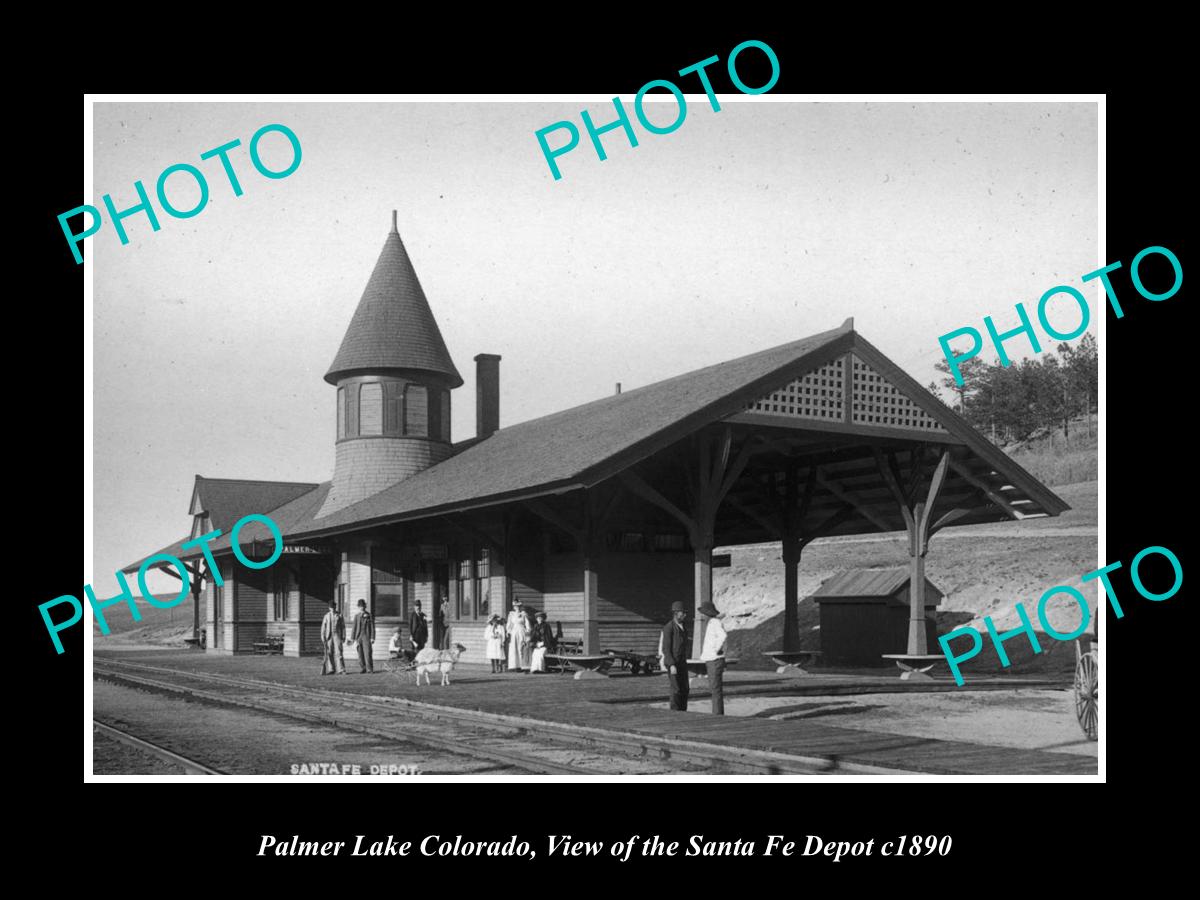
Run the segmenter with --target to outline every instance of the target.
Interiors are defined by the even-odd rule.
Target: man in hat
[[[727,634],[720,620],[724,617],[709,600],[700,605],[700,613],[707,618],[703,640],[701,659],[706,665],[712,700],[712,714],[723,715],[723,675],[726,665],[725,654]]]
[[[510,671],[528,671],[531,662],[530,639],[531,624],[523,608],[523,604],[519,597],[514,597],[512,604],[513,609],[509,612],[506,624],[506,634],[509,640],[508,661],[508,667]]]
[[[686,711],[689,691],[687,662],[688,656],[689,639],[684,626],[687,614],[686,605],[681,601],[675,601],[672,605],[672,619],[663,627],[662,638],[663,666],[666,668],[670,685],[670,710]]]
[[[365,600],[361,598],[357,601],[358,610],[353,621],[352,641],[356,644],[361,673],[373,673],[373,652],[372,643],[375,637],[375,632],[373,620],[366,608]]]
[[[343,652],[343,644],[345,637],[345,626],[344,619],[339,612],[336,600],[332,600],[329,605],[329,609],[322,621],[321,630],[321,639],[323,650],[323,660],[322,675],[331,674],[346,674]]]
[[[419,653],[425,646],[428,636],[428,624],[420,601],[416,601],[412,612],[410,616],[409,625],[410,642],[414,653]]]

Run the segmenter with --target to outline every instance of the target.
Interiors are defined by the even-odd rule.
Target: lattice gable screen
[[[747,405],[745,411],[799,420],[832,422],[890,428],[927,433],[946,433],[943,427],[890,382],[852,352],[837,359],[768,395]]]

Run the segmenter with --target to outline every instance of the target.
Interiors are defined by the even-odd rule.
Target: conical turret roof
[[[439,374],[449,379],[451,387],[460,387],[463,381],[452,360],[405,248],[398,233],[393,212],[393,225],[336,356],[324,379],[332,384],[353,371],[389,369],[419,370]]]

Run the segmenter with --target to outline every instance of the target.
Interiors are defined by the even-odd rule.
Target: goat
[[[449,675],[454,668],[460,656],[467,648],[461,644],[455,644],[453,649],[441,650],[426,648],[418,652],[414,661],[416,669],[416,684],[419,685],[422,674],[425,676],[426,684],[430,686],[429,671],[436,669],[441,673],[441,684],[445,686],[450,684]]]

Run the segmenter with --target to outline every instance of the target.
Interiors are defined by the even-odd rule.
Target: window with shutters
[[[458,569],[456,597],[456,619],[461,619],[471,618],[472,596],[472,575],[473,561],[469,556],[459,560]]]
[[[441,415],[439,436],[442,441],[451,442],[451,396],[449,390],[443,390],[439,392],[440,402],[440,411]]]
[[[490,554],[488,548],[479,548],[475,566],[474,601],[475,599],[474,618],[486,620],[489,616],[490,594]]]
[[[346,391],[344,387],[339,387],[337,391],[337,438],[341,439],[346,437]]]
[[[410,436],[428,436],[428,391],[423,385],[409,384],[405,391],[405,433]]]
[[[359,390],[359,435],[383,435],[383,389],[381,384],[372,382],[361,384]]]
[[[387,413],[385,423],[385,433],[389,435],[402,435],[404,431],[404,405],[403,398],[404,384],[397,382],[391,382],[386,385],[385,396],[385,402],[387,406]]]

